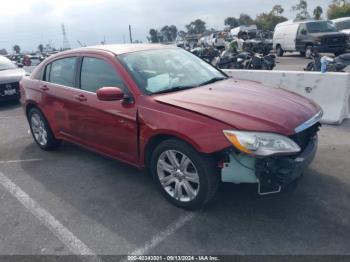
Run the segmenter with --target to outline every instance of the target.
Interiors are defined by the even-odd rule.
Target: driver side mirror
[[[17,63],[15,64],[19,67],[17,68],[23,68],[23,64],[21,63]]]
[[[125,96],[123,91],[120,88],[116,87],[102,87],[96,91],[96,94],[99,100],[104,101],[118,101],[123,100]]]

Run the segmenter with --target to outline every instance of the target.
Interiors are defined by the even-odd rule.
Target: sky
[[[72,48],[79,46],[78,41],[85,45],[93,45],[98,44],[105,39],[107,43],[122,43],[129,40],[128,25],[132,25],[133,39],[145,42],[150,28],[160,29],[164,25],[175,24],[179,30],[184,29],[186,24],[198,18],[204,20],[209,28],[222,29],[224,25],[224,19],[229,16],[238,17],[240,13],[247,13],[254,18],[257,14],[270,11],[275,4],[281,4],[285,10],[284,16],[291,19],[295,17],[295,13],[290,9],[300,0],[167,0],[46,0],[0,0],[0,49],[5,48],[11,53],[13,45],[18,44],[22,50],[30,51],[35,50],[40,43],[45,44],[50,43],[56,48],[62,47],[63,41],[61,24],[64,23],[69,43]],[[310,14],[318,4],[322,7],[325,13],[331,0],[307,0]]]

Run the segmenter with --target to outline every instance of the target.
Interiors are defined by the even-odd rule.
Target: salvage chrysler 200
[[[220,182],[243,183],[256,183],[259,194],[276,193],[295,183],[315,155],[317,144],[317,133],[322,112],[317,104],[296,94],[264,86],[259,83],[234,79],[193,55],[179,48],[168,46],[136,45],[108,45],[84,48],[63,52],[51,57],[38,66],[31,76],[21,81],[21,98],[35,142],[44,150],[54,150],[62,140],[69,141],[138,167],[148,169],[160,190],[169,201],[182,208],[193,209],[201,207],[214,197]]]

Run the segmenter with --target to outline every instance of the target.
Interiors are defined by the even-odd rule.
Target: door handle
[[[79,101],[82,102],[87,101],[87,98],[82,94],[78,95],[76,95],[75,94],[74,99]]]
[[[50,89],[45,85],[44,85],[40,87],[40,90],[44,91],[48,91]]]

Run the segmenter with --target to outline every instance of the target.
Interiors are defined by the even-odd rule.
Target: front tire
[[[46,151],[54,150],[55,149],[60,145],[61,141],[55,138],[46,118],[40,110],[36,108],[31,108],[28,114],[28,119],[32,135],[35,141],[40,148]]]
[[[185,142],[177,139],[170,139],[164,141],[157,146],[152,155],[151,164],[151,173],[155,182],[165,198],[174,205],[181,208],[193,210],[201,208],[213,198],[218,188],[220,181],[219,170],[213,158],[198,152]]]

